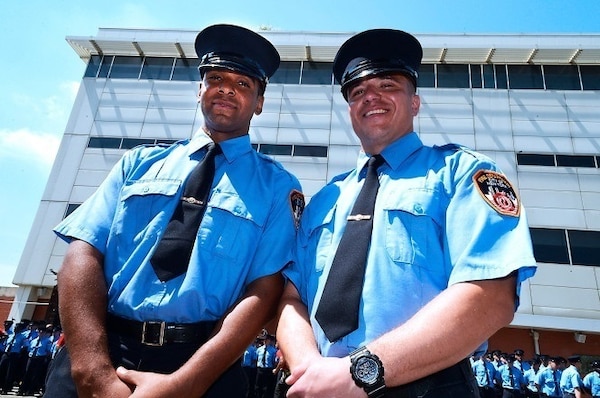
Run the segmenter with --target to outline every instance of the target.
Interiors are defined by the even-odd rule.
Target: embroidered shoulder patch
[[[305,206],[305,202],[304,195],[300,191],[296,190],[292,190],[290,194],[290,202],[292,213],[296,228],[298,228],[299,224]]]
[[[489,170],[480,170],[473,176],[473,180],[478,191],[489,205],[500,214],[516,217],[520,216],[520,206],[519,199],[514,189],[511,184],[505,176],[497,172]]]

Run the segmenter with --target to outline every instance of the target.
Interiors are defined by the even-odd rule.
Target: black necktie
[[[553,370],[554,388],[554,392],[556,397],[560,396],[559,386],[559,382],[557,377],[557,373],[556,370]]]
[[[379,155],[375,155],[369,158],[366,178],[351,213],[348,217],[346,227],[335,255],[315,316],[328,339],[333,342],[350,333],[358,328],[358,314],[364,279],[367,255],[371,237],[373,222],[373,214],[379,183],[377,169],[385,160]]]
[[[215,172],[214,157],[222,151],[219,145],[210,143],[208,147],[207,153],[194,169],[190,175],[185,185],[182,199],[178,204],[172,217],[151,259],[151,263],[158,278],[164,282],[186,273],[199,226],[205,211]]]

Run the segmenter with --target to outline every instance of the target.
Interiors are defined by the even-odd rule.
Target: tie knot
[[[368,168],[373,168],[377,169],[380,166],[385,162],[385,160],[382,155],[377,154],[370,157],[367,163]]]
[[[206,157],[207,156],[211,156],[213,157],[223,152],[219,144],[215,143],[210,143],[206,145],[207,151]]]

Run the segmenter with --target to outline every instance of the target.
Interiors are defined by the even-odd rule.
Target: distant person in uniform
[[[55,233],[70,244],[58,277],[61,322],[66,338],[66,350],[59,351],[47,383],[46,397],[126,397],[130,395],[173,397],[246,397],[247,383],[239,358],[261,329],[273,316],[283,288],[282,268],[293,259],[293,242],[303,201],[298,180],[275,161],[252,148],[248,132],[252,117],[261,113],[268,79],[278,68],[280,57],[273,45],[257,33],[234,25],[212,25],[201,31],[195,41],[201,81],[198,99],[205,123],[192,139],[166,146],[141,146],[126,153],[94,195],[55,228]]]
[[[282,300],[277,336],[285,360],[290,370],[288,397],[402,397],[449,397],[466,398],[479,396],[468,358],[473,352],[484,351],[487,338],[511,322],[518,304],[520,284],[535,273],[535,265],[528,225],[521,202],[513,186],[490,158],[459,145],[424,146],[413,126],[413,119],[419,112],[420,98],[416,91],[423,49],[417,39],[406,32],[388,29],[375,29],[359,33],[343,43],[334,60],[333,71],[344,98],[348,102],[350,119],[362,146],[354,170],[336,177],[312,198],[302,217],[297,240],[298,260],[283,272],[288,279]]]

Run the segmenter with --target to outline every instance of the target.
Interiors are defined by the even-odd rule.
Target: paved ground
[[[6,395],[0,395],[0,398],[15,398],[17,397],[17,393],[18,389],[16,388],[14,388],[13,391],[10,392]],[[39,397],[41,395],[38,395],[35,397]],[[32,397],[30,396],[24,396],[27,397]]]

